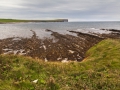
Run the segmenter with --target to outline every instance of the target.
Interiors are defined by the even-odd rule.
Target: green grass
[[[0,19],[1,24],[2,23],[6,23],[15,22],[27,22],[27,20],[23,20],[11,19]]]
[[[25,20],[13,19],[0,19],[0,23],[10,23],[15,22],[13,23],[22,22],[64,22],[65,19],[61,19],[51,20]]]
[[[102,41],[98,44],[93,47],[86,53],[86,57],[84,61],[82,62],[61,63],[59,62],[44,62],[40,60],[35,60],[31,58],[27,57],[19,56],[8,55],[8,56],[1,55],[0,58],[0,90],[48,90],[120,90],[120,40],[116,40],[108,39]],[[38,83],[33,83],[34,79],[35,80],[38,79]]]

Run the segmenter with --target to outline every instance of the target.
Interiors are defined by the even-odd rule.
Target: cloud
[[[28,19],[50,19],[63,18],[67,18],[71,20],[72,21],[80,20],[84,21],[91,20],[120,20],[119,15],[120,17],[120,11],[119,7],[120,5],[120,1],[118,0],[103,0],[105,1],[99,0],[64,0],[4,0],[0,1],[0,17],[3,18],[11,18]]]

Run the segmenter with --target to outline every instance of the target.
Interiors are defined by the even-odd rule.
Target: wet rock
[[[116,32],[119,32],[120,34],[120,30],[114,29],[100,29],[103,30]]]
[[[0,40],[0,54],[9,54],[20,55],[31,56],[32,58],[36,58],[44,60],[45,62],[50,61],[60,61],[62,62],[67,61],[65,62],[72,61],[80,61],[84,59],[85,58],[85,54],[88,49],[96,44],[102,40],[106,38],[116,38],[120,37],[119,32],[120,31],[112,30],[110,34],[92,34],[94,33],[89,34],[75,31],[68,31],[75,34],[77,34],[77,36],[75,36],[67,34],[66,35],[58,33],[48,29],[46,29],[47,32],[51,32],[51,36],[54,38],[49,38],[39,39],[37,36],[35,31],[31,30],[31,31],[33,34],[30,38],[14,37],[4,39]]]
[[[51,32],[53,31],[49,29],[47,29],[44,31]]]
[[[111,33],[106,35],[103,34],[102,36],[109,38],[120,38],[120,30],[114,29],[100,29],[102,30],[111,31]]]

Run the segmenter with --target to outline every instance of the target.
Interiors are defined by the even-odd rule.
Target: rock
[[[72,54],[76,51],[68,50],[70,54],[71,52]]]
[[[40,59],[45,60],[45,62],[50,61],[56,61],[67,62],[71,60],[74,61],[81,61],[85,58],[85,54],[87,50],[102,40],[108,38],[120,38],[120,34],[119,30],[114,30],[112,29],[110,34],[89,34],[76,31],[69,31],[69,32],[77,34],[77,36],[75,36],[67,34],[66,35],[58,33],[48,29],[46,29],[47,32],[51,32],[51,36],[54,38],[48,38],[40,39],[36,36],[36,32],[32,30],[30,31],[33,33],[32,37],[28,38],[17,37],[13,37],[0,40],[0,54],[9,54],[20,55],[24,55],[29,56],[33,58],[37,58],[36,57]]]
[[[69,63],[68,58],[66,58],[60,62],[64,63],[68,63],[68,61]]]
[[[32,82],[36,84],[38,81],[38,79],[37,79],[33,81]]]

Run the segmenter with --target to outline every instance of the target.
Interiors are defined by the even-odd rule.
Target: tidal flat
[[[119,30],[111,29],[100,29],[104,31],[109,31],[109,33],[96,33],[88,32],[90,33],[85,33],[78,31],[73,31],[71,30],[66,32],[72,33],[70,34],[62,34],[58,32],[53,31],[48,29],[44,30],[47,32],[50,32],[51,38],[42,38],[44,39],[39,38],[34,30],[29,30],[32,32],[32,36],[28,37],[30,38],[18,37],[13,37],[2,39],[0,39],[0,54],[8,54],[29,56],[33,58],[36,58],[41,59],[45,61],[57,61],[61,62],[74,61],[81,61],[85,58],[85,54],[90,48],[98,43],[103,40],[108,38],[117,39],[115,38],[120,38],[120,32]],[[73,34],[75,35],[72,35]]]

